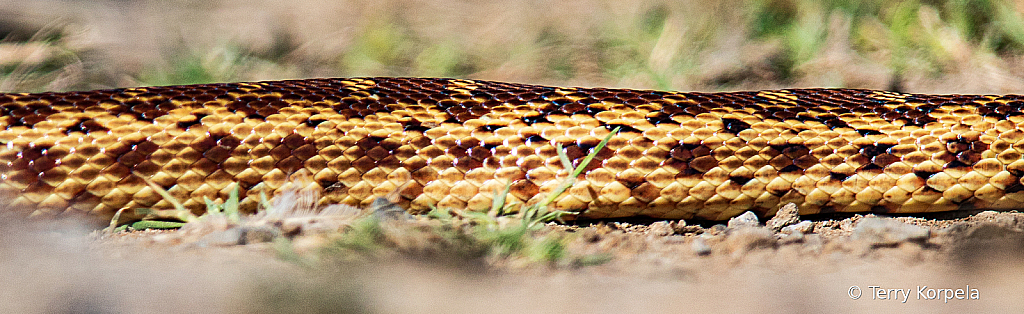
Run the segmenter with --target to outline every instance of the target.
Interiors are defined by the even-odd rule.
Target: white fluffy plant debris
[[[206,213],[200,216],[194,215],[179,202],[160,188],[147,180],[150,186],[162,194],[176,209],[162,210],[145,209],[138,212],[147,215],[142,221],[128,225],[114,228],[120,212],[114,217],[108,230],[117,231],[128,229],[163,229],[180,228],[173,237],[175,242],[192,244],[202,246],[215,245],[222,246],[269,242],[279,238],[293,239],[301,236],[337,234],[346,230],[358,219],[372,215],[384,215],[395,216],[396,209],[407,216],[397,205],[385,199],[379,199],[366,211],[353,206],[339,204],[323,206],[317,204],[320,197],[319,192],[300,180],[291,181],[282,192],[269,201],[262,195],[257,214],[245,215],[239,212],[239,192],[236,184],[226,200],[206,200]]]
[[[262,202],[261,210],[253,215],[244,215],[234,219],[228,211],[212,211],[208,218],[202,218],[186,223],[179,232],[183,234],[204,234],[195,244],[204,245],[241,245],[253,243],[268,242],[281,237],[292,239],[302,236],[324,236],[337,234],[347,229],[358,219],[366,216],[365,211],[353,206],[337,204],[320,207],[317,203],[320,197],[316,190],[307,188],[301,189],[288,189],[274,198],[272,202]]]

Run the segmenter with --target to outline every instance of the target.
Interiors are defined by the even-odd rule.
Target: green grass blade
[[[155,229],[176,229],[180,228],[186,224],[181,222],[159,221],[145,221],[139,221],[131,224],[131,228],[136,230]]]
[[[126,208],[120,208],[115,214],[112,218],[108,227],[103,230],[106,233],[113,233],[119,231],[117,227],[117,223],[122,213]]]
[[[260,194],[260,207],[259,205],[260,211],[270,210],[268,209],[272,208],[272,204],[268,199],[265,192],[261,191]]]
[[[441,221],[452,221],[453,217],[449,210],[445,209],[441,209],[431,205],[430,210],[427,214],[427,218],[437,219]]]
[[[220,213],[221,211],[221,206],[220,206],[208,197],[204,196],[204,200],[206,208],[207,213]]]
[[[548,197],[545,201],[541,203],[543,207],[545,207],[552,203],[557,197],[563,193],[574,184],[576,179],[595,157],[597,153],[605,147],[610,140],[622,127],[616,127],[581,161],[579,165],[573,169],[566,154],[561,148],[561,145],[558,146],[557,154],[564,164],[570,164],[566,169],[572,169],[570,176],[557,187]]]
[[[572,161],[568,159],[568,157],[564,152],[564,148],[561,143],[557,143],[556,146],[556,151],[559,152],[558,156],[560,161],[561,161],[563,167],[566,171],[570,171],[570,169],[573,169],[571,162]]]
[[[175,209],[175,214],[172,216],[185,222],[191,221],[198,218],[183,206],[184,205],[161,187],[157,185],[147,177],[142,175],[137,172],[133,171],[133,174],[143,179],[147,184],[172,205]]]
[[[497,216],[504,215],[505,211],[505,206],[508,194],[510,190],[511,186],[511,181],[506,183],[506,184],[503,190],[499,191],[495,191],[495,194],[493,199],[491,209],[487,212],[493,213]]]
[[[614,135],[620,131],[621,126],[615,128],[595,147],[593,149],[580,163],[572,172],[571,177],[575,178],[579,176],[586,167],[595,157],[597,153],[603,149]]]
[[[223,205],[223,211],[229,221],[234,222],[239,222],[241,218],[239,207],[239,197],[240,191],[239,186],[236,182],[230,193],[228,198]]]

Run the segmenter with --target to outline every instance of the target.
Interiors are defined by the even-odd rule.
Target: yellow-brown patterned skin
[[[81,213],[107,219],[120,208],[171,207],[134,172],[153,180],[198,214],[203,210],[204,197],[225,198],[236,182],[243,190],[242,208],[254,212],[262,191],[270,196],[293,185],[322,192],[321,202],[364,205],[403,186],[400,203],[416,213],[431,206],[487,209],[495,192],[511,181],[511,196],[516,203],[537,202],[568,175],[558,158],[555,144],[560,143],[577,164],[614,126],[623,127],[565,195],[556,200],[556,207],[579,212],[578,218],[648,217],[723,220],[748,210],[770,216],[782,203],[797,203],[801,213],[854,212],[912,213],[964,209],[1004,209],[1024,206],[1024,118],[1020,114],[1024,96],[923,95],[848,89],[807,89],[751,92],[689,93],[597,88],[568,88],[468,80],[416,78],[350,78],[154,87],[62,93],[0,94],[0,192],[11,209],[30,215]]]

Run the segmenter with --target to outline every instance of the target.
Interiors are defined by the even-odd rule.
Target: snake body
[[[0,195],[11,210],[34,216],[80,214],[108,219],[121,208],[168,208],[172,205],[144,182],[148,178],[198,214],[204,210],[204,198],[223,200],[236,185],[242,190],[241,209],[255,212],[261,196],[296,188],[319,192],[320,202],[365,205],[380,196],[399,194],[399,205],[418,213],[432,206],[486,210],[495,194],[510,184],[509,201],[521,204],[538,203],[569,175],[556,153],[559,144],[575,166],[615,127],[621,127],[570,188],[553,203],[555,208],[574,211],[576,218],[646,217],[721,220],[749,211],[771,216],[783,203],[797,203],[801,214],[840,212],[911,213],[965,209],[1006,209],[1024,206],[1024,130],[1024,97],[1015,95],[927,95],[851,89],[808,89],[710,93],[592,88],[568,88],[473,80],[418,78],[335,78],[135,88],[77,92],[0,94]]]

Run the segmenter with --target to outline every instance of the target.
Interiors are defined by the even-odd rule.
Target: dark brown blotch
[[[804,169],[796,165],[787,165],[777,170],[780,173],[802,173]]]
[[[1005,190],[1006,193],[1013,193],[1024,192],[1024,185],[1023,185],[1019,182],[1014,182],[1012,185],[1008,186]]]
[[[738,119],[726,118],[722,120],[726,132],[734,134],[737,134],[742,131],[750,128],[750,124]]]
[[[80,118],[77,122],[70,126],[66,128],[63,132],[64,134],[69,135],[74,132],[80,132],[86,134],[93,132],[104,132],[110,130],[99,123],[89,118]]]
[[[849,174],[838,172],[830,171],[830,179],[840,181],[840,182],[844,181],[852,175],[853,174]]]
[[[881,167],[885,167],[891,164],[903,160],[899,157],[895,156],[891,154],[881,154],[872,158],[871,159],[872,163]]]
[[[652,201],[660,196],[661,189],[648,182],[646,182],[632,189],[631,196],[642,202],[646,203]]]
[[[539,187],[528,179],[523,180],[516,180],[511,184],[509,189],[509,193],[523,200],[528,200],[535,196],[539,193]]]
[[[379,147],[374,147],[369,150],[367,150],[365,156],[371,158],[375,161],[377,161],[385,158],[391,155],[391,153],[387,150],[383,148],[378,146]]]
[[[401,163],[395,155],[391,155],[377,161],[376,163],[378,168],[388,169],[389,173],[392,170],[396,169],[401,166]]]
[[[860,154],[872,158],[888,152],[895,145],[879,143],[873,143],[875,144],[861,146],[859,150]]]
[[[939,173],[936,171],[914,171],[914,174],[918,177],[922,179],[926,179],[926,180],[936,173]]]
[[[729,175],[729,180],[737,184],[742,185],[743,185],[750,181],[754,177],[750,176],[739,176]]]
[[[696,171],[701,173],[705,173],[709,171],[718,165],[718,160],[711,156],[702,156],[695,158],[689,162],[690,168]]]
[[[409,119],[411,120],[401,122],[403,126],[403,131],[408,131],[425,132],[431,129],[431,128],[424,125],[421,121],[414,119]]]
[[[974,163],[966,163],[960,160],[953,160],[943,166],[943,169],[950,169],[964,171],[971,171],[972,169],[971,165]]]
[[[177,127],[181,129],[186,130],[190,127],[201,123],[201,119],[209,115],[206,114],[197,113],[190,116],[186,116],[177,122]]]
[[[600,124],[610,131],[614,131],[618,127],[620,133],[642,133],[642,131],[633,127],[630,125],[619,123],[605,123],[603,122]]]
[[[453,164],[454,167],[464,173],[469,171],[475,169],[482,167],[483,165],[482,161],[473,158],[468,156],[459,157]]]

